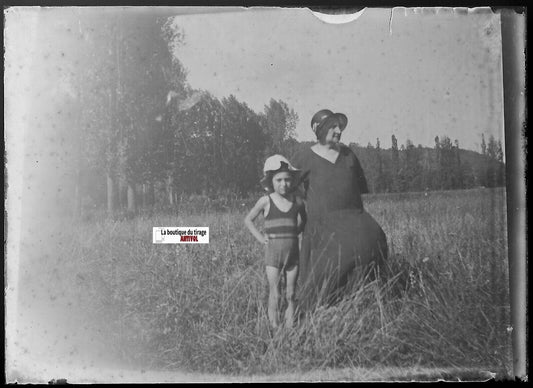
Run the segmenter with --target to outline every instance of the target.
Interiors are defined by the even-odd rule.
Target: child
[[[295,307],[295,290],[298,273],[299,253],[299,244],[298,235],[303,231],[306,221],[306,214],[303,201],[293,193],[295,186],[295,177],[299,170],[295,169],[282,155],[273,155],[265,160],[264,171],[264,177],[261,181],[270,194],[260,198],[245,218],[245,223],[250,231],[259,242],[266,245],[265,257],[266,271],[269,287],[268,317],[273,328],[279,327],[280,279],[282,275],[286,277],[286,297],[288,305],[285,314],[285,324],[289,327],[293,327]],[[256,227],[253,220],[262,212],[265,220],[265,236]]]

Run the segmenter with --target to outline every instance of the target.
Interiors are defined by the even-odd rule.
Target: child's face
[[[279,172],[274,175],[272,179],[273,187],[274,191],[280,195],[284,195],[288,194],[292,186],[293,182],[293,178],[290,172]]]

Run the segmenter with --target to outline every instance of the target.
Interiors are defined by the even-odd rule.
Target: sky
[[[447,8],[366,8],[356,20],[343,24],[331,24],[318,19],[310,10],[303,8],[257,8],[233,12],[190,14],[176,16],[173,23],[184,32],[184,44],[177,48],[175,54],[188,70],[188,82],[194,88],[206,90],[218,98],[234,95],[257,112],[262,112],[272,98],[285,101],[298,115],[297,138],[301,141],[315,140],[309,124],[313,114],[324,108],[348,115],[348,125],[341,138],[344,143],[355,142],[365,146],[379,138],[382,148],[390,148],[393,133],[403,145],[408,138],[416,145],[433,146],[435,136],[448,136],[458,140],[461,148],[480,151],[481,133],[487,138],[492,135],[503,143],[503,98],[500,17],[487,9],[460,11]]]

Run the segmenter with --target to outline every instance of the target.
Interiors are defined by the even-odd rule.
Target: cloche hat
[[[346,115],[342,113],[334,113],[330,110],[324,109],[317,112],[312,118],[311,123],[311,127],[316,134],[317,127],[318,129],[325,121],[329,119],[336,120],[340,129],[343,130],[346,128],[348,120]]]

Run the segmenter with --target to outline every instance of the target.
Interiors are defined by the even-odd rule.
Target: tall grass
[[[388,278],[364,282],[355,279],[349,291],[334,307],[320,304],[294,327],[270,332],[266,312],[267,285],[263,264],[263,249],[244,228],[242,220],[249,206],[237,203],[220,208],[195,206],[194,212],[183,208],[175,214],[155,214],[122,221],[98,220],[80,223],[65,231],[71,242],[64,253],[69,259],[70,282],[63,285],[74,291],[87,312],[106,321],[108,346],[126,362],[148,368],[176,368],[184,370],[233,374],[278,373],[309,370],[318,368],[443,366],[458,367],[481,367],[507,374],[511,366],[510,345],[507,329],[509,313],[504,191],[487,189],[451,192],[369,196],[365,198],[366,208],[382,226],[389,240]],[[209,226],[210,245],[158,245],[151,242],[153,226]]]

